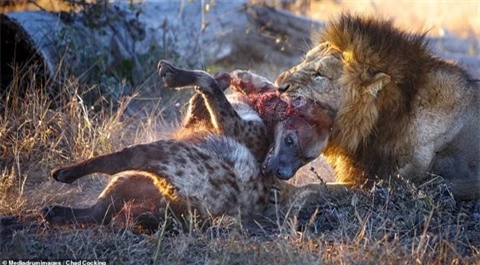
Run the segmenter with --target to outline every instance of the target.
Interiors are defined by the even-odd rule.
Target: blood
[[[232,90],[247,96],[249,101],[248,103],[260,116],[268,128],[273,128],[279,122],[284,121],[291,117],[299,118],[313,127],[318,125],[325,126],[331,126],[331,122],[329,118],[325,118],[325,115],[321,115],[322,106],[318,105],[312,100],[305,99],[300,102],[295,100],[291,101],[287,101],[283,99],[273,83],[261,76],[259,76],[248,71],[237,70],[230,73]]]
[[[278,92],[268,92],[261,94],[253,94],[249,95],[250,105],[254,110],[258,112],[265,124],[269,127],[281,121],[285,120],[290,117],[299,117],[312,126],[318,125],[319,121],[317,119],[320,117],[315,117],[311,112],[312,108],[319,107],[321,106],[314,106],[314,102],[307,101],[307,103],[299,108],[297,108],[290,103],[283,100]]]

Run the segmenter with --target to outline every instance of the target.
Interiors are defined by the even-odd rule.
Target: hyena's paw
[[[57,181],[64,183],[70,184],[74,182],[76,180],[76,176],[72,174],[72,170],[68,167],[61,167],[52,170],[50,176]]]
[[[161,60],[158,64],[158,68],[159,74],[166,87],[177,87],[176,76],[177,69],[171,64],[165,60]]]
[[[58,225],[62,225],[66,224],[71,223],[75,220],[75,218],[73,214],[73,209],[69,207],[57,206],[47,206],[42,209],[41,210],[41,214],[45,221],[46,221],[51,224]]]
[[[158,65],[159,74],[166,87],[172,88],[192,86],[195,86],[197,90],[201,93],[215,93],[218,91],[211,90],[213,86],[217,85],[219,90],[221,90],[220,86],[212,76],[206,72],[198,70],[191,71],[175,67],[167,61],[161,60]]]
[[[195,85],[195,74],[194,72],[178,68],[174,66],[170,63],[164,60],[161,60],[158,65],[159,74],[165,86],[165,87],[172,88],[182,87]]]

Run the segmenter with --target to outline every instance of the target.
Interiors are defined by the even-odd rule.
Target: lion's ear
[[[391,79],[391,78],[389,75],[382,72],[378,73],[377,72],[373,78],[372,78],[370,83],[368,86],[368,91],[375,97],[376,97],[379,91],[384,87],[390,83]]]

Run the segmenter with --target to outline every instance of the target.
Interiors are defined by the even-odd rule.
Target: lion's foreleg
[[[431,169],[434,157],[434,148],[433,144],[428,144],[423,146],[416,149],[412,155],[406,156],[407,158],[405,162],[401,164],[397,171],[397,174],[402,177],[407,179],[414,180],[417,182],[422,179],[426,177],[429,170]]]

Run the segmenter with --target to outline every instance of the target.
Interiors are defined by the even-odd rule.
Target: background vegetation
[[[110,264],[372,264],[480,264],[480,201],[461,202],[454,199],[440,177],[432,176],[431,180],[418,186],[402,181],[400,185],[392,185],[387,181],[378,183],[371,189],[352,191],[351,195],[320,205],[308,202],[296,216],[285,219],[280,216],[270,224],[243,226],[234,218],[221,218],[213,221],[212,227],[202,227],[193,220],[186,230],[165,231],[161,229],[154,233],[139,232],[129,220],[114,222],[107,226],[83,226],[51,227],[42,222],[37,211],[47,204],[89,206],[109,180],[106,176],[96,175],[83,178],[71,185],[62,184],[49,179],[49,171],[56,166],[120,149],[125,146],[167,137],[179,125],[179,114],[189,95],[173,93],[154,104],[147,111],[128,108],[134,99],[140,100],[147,95],[134,92],[114,99],[102,95],[100,84],[82,82],[80,76],[70,76],[57,85],[55,76],[39,83],[34,68],[15,68],[13,81],[3,93],[0,102],[0,216],[0,259],[91,259],[108,260]],[[394,17],[398,25],[409,30],[432,28],[431,34],[440,36],[451,31],[464,38],[473,38],[479,34],[479,4],[473,1],[432,3],[407,1],[390,2],[310,1],[305,9],[302,2],[289,6],[292,11],[323,19],[334,16],[339,10],[348,9],[360,12],[382,12],[389,17]],[[4,7],[3,12],[28,8],[54,10],[71,10],[73,1],[63,2],[47,0],[40,1],[20,1]],[[302,170],[295,181],[302,183],[328,179],[328,168],[318,161]],[[258,72],[273,78],[282,70],[268,65],[249,65]],[[207,70],[232,69],[239,65],[208,65]],[[53,98],[47,91],[53,86],[60,86]],[[141,92],[150,82],[135,86],[134,91]],[[274,1],[267,1],[272,5],[280,5]]]

